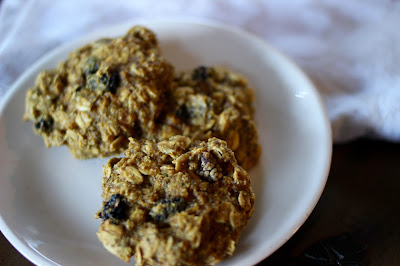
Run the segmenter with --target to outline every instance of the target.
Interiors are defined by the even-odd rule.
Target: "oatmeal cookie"
[[[179,135],[189,136],[193,139],[206,140],[211,137],[216,137],[225,140],[233,151],[240,165],[247,170],[254,166],[258,161],[261,151],[258,141],[258,134],[256,125],[253,119],[253,90],[249,86],[247,80],[242,76],[234,72],[223,67],[206,67],[202,66],[192,70],[179,73],[176,74],[172,85],[172,90],[169,95],[166,113],[163,117],[158,135],[159,139],[165,139],[170,136]]]
[[[66,61],[62,63],[55,69],[42,72],[38,76],[34,87],[28,90],[26,98],[26,108],[24,119],[34,121],[34,132],[43,137],[47,147],[67,145],[75,158],[82,159],[94,157],[102,157],[120,153],[128,147],[128,137],[145,138],[154,137],[155,122],[163,109],[173,76],[173,68],[166,60],[161,57],[157,39],[153,32],[141,26],[135,26],[127,32],[125,36],[113,39],[102,39],[82,47],[71,53]]]
[[[98,233],[98,237],[108,251],[128,262],[134,254],[137,265],[213,265],[233,253],[240,234],[248,222],[254,208],[254,194],[250,185],[250,180],[245,170],[237,164],[234,154],[227,146],[225,141],[212,137],[207,141],[193,141],[187,137],[175,136],[158,143],[146,140],[138,140],[130,139],[129,147],[125,152],[125,157],[111,159],[103,168],[103,207],[95,216],[103,220]]]

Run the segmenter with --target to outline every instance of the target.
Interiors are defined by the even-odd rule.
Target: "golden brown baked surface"
[[[241,75],[223,67],[206,67],[202,66],[194,69],[175,74],[171,92],[169,94],[167,106],[170,107],[166,110],[158,136],[159,140],[175,135],[184,135],[194,139],[206,140],[211,137],[216,137],[227,141],[228,145],[234,152],[239,163],[244,169],[248,170],[257,163],[261,152],[261,148],[258,142],[258,134],[256,125],[253,119],[253,90],[248,84],[247,80]]]
[[[66,61],[62,63],[55,69],[42,72],[38,77],[34,87],[28,90],[26,98],[26,108],[24,119],[34,121],[34,132],[43,137],[47,147],[67,145],[74,157],[80,159],[109,156],[121,153],[128,146],[128,137],[145,138],[150,138],[154,137],[155,122],[165,105],[166,93],[169,89],[173,76],[173,67],[160,56],[160,52],[155,35],[149,29],[135,25],[125,36],[113,39],[102,39],[82,47],[71,53]]]
[[[134,254],[137,265],[212,265],[233,253],[240,234],[254,210],[254,194],[250,185],[250,180],[245,170],[237,164],[234,154],[222,140],[211,138],[207,141],[194,141],[184,136],[175,136],[157,143],[146,140],[138,140],[130,139],[129,147],[124,153],[126,157],[110,159],[103,169],[103,206],[96,216],[103,220],[98,233],[99,239],[110,252],[128,262]]]
[[[226,140],[229,147],[233,150],[240,165],[248,170],[257,163],[261,151],[258,141],[257,129],[253,119],[253,92],[244,76],[222,67],[198,67],[194,69],[174,74],[173,67],[161,57],[156,37],[152,31],[140,26],[134,26],[125,36],[113,39],[102,39],[82,47],[71,53],[66,61],[60,64],[56,69],[44,71],[38,76],[34,87],[29,89],[26,96],[25,120],[34,121],[34,132],[43,137],[47,147],[67,145],[75,158],[84,159],[95,157],[104,157],[120,154],[128,145],[128,137],[161,141],[175,135],[183,135],[200,140],[206,140],[211,137],[215,137]]]

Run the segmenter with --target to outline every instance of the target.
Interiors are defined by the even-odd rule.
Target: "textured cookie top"
[[[98,233],[99,239],[110,252],[127,261],[134,255],[137,264],[197,265],[214,264],[233,253],[239,236],[247,223],[254,209],[254,194],[250,186],[250,180],[245,170],[239,166],[232,151],[227,147],[226,142],[213,137],[206,142],[202,141],[192,142],[188,137],[175,136],[158,143],[142,140],[130,139],[129,147],[125,152],[125,157],[112,159],[103,167],[103,208],[97,215],[103,222]]]
[[[160,51],[154,33],[143,27],[136,26],[129,30],[125,36],[113,39],[102,39],[82,47],[71,53],[66,61],[59,64],[58,68],[42,72],[38,77],[34,87],[28,90],[26,100],[26,109],[24,119],[34,121],[34,131],[43,137],[47,146],[53,146],[68,145],[72,154],[78,159],[107,156],[121,153],[128,145],[128,137],[152,137],[154,133],[155,121],[158,117],[165,104],[166,93],[169,89],[173,76],[173,67],[160,56]]]
[[[191,70],[182,72],[175,74],[171,93],[169,93],[168,103],[169,109],[167,109],[162,121],[158,139],[164,139],[177,134],[191,137],[193,139],[206,140],[211,137],[216,137],[227,141],[229,147],[234,151],[239,164],[247,170],[254,166],[258,161],[261,151],[258,141],[258,134],[256,125],[253,119],[253,90],[248,84],[247,80],[241,75],[223,67],[206,67],[202,66]]]

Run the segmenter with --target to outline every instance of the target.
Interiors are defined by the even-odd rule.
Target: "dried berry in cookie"
[[[99,217],[104,221],[110,219],[112,219],[113,223],[118,223],[116,222],[127,218],[126,215],[128,206],[125,199],[119,194],[113,194],[103,207],[103,210],[99,213]]]

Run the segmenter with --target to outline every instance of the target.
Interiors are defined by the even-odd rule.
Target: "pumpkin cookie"
[[[160,51],[155,34],[144,27],[136,26],[129,30],[125,36],[113,39],[102,39],[82,47],[71,53],[66,61],[62,63],[55,69],[40,73],[33,88],[28,90],[26,98],[26,108],[24,119],[34,121],[34,132],[43,137],[47,147],[67,145],[75,158],[82,159],[108,156],[120,153],[128,147],[128,137],[143,138],[152,138],[155,134],[155,122],[165,105],[166,95],[170,87],[173,76],[173,67],[160,56]]]
[[[206,67],[202,66],[191,70],[176,74],[172,85],[172,89],[169,95],[167,106],[169,107],[163,117],[158,135],[160,141],[174,135],[182,135],[191,137],[193,139],[206,140],[211,137],[216,137],[225,140],[233,151],[240,165],[247,170],[254,166],[258,161],[261,151],[258,141],[258,134],[256,125],[253,119],[253,90],[249,86],[247,80],[242,76],[234,72],[223,67]]]
[[[137,265],[212,265],[233,253],[240,234],[246,225],[254,209],[254,194],[250,186],[250,180],[245,170],[237,164],[234,154],[228,147],[225,141],[213,137],[206,141],[192,141],[187,137],[175,136],[157,143],[146,140],[130,140],[129,147],[124,153],[126,157],[110,159],[103,169],[103,208],[95,216],[103,220],[98,233],[98,237],[108,251],[128,262],[134,254]]]

